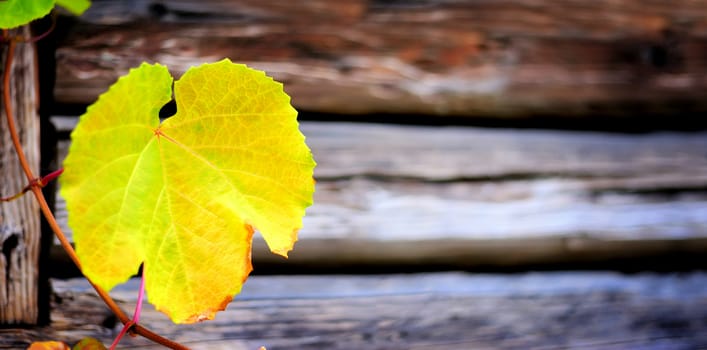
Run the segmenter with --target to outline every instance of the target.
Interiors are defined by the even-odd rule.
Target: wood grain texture
[[[603,272],[562,272],[507,275],[447,273],[428,274],[364,276],[257,276],[248,279],[243,291],[228,308],[212,321],[194,325],[174,325],[162,314],[147,306],[142,315],[142,323],[161,334],[184,343],[194,349],[255,349],[265,345],[269,350],[286,349],[581,349],[698,349],[707,346],[707,292],[703,287],[707,280],[706,274],[697,272],[678,275],[643,274],[627,275]],[[54,281],[62,303],[54,303],[58,321],[52,332],[57,338],[72,343],[82,336],[91,335],[108,343],[120,328],[113,326],[102,328],[101,309],[90,302],[88,285],[82,280]],[[131,309],[135,303],[138,280],[133,280],[112,292],[115,297],[123,300],[125,309]],[[120,348],[158,349],[143,339],[126,337]],[[0,344],[12,340],[3,334]],[[76,326],[71,332],[66,326],[72,323]],[[75,312],[85,305],[83,314]]]
[[[164,63],[178,76],[190,66],[227,57],[265,70],[283,83],[297,108],[310,111],[345,113],[411,113],[415,114],[500,117],[546,116],[567,118],[602,115],[627,117],[666,116],[707,112],[707,7],[703,1],[678,0],[668,3],[640,0],[578,2],[569,0],[551,2],[520,0],[499,2],[477,1],[375,1],[371,0],[307,1],[293,5],[275,1],[224,0],[118,1],[98,0],[71,30],[57,50],[58,71],[56,89],[57,101],[67,103],[90,103],[118,77],[143,61]]]
[[[36,324],[38,320],[38,283],[40,239],[41,235],[39,206],[31,194],[10,202],[0,202],[0,296],[0,325],[27,324]],[[39,169],[40,156],[38,102],[36,79],[36,59],[33,44],[17,43],[15,49],[11,74],[10,93],[15,124],[27,159],[34,171]],[[20,192],[28,183],[27,178],[22,170],[8,130],[5,107],[0,100],[0,197],[8,197]],[[5,60],[7,55],[7,45],[0,42],[0,76],[4,75]],[[29,27],[24,26],[10,32],[9,35],[30,37]],[[0,85],[0,95],[4,92]]]
[[[510,266],[556,262],[580,262],[686,253],[694,255],[707,251],[707,133],[659,133],[634,135],[587,132],[486,129],[459,127],[408,127],[387,125],[302,122],[301,127],[318,163],[315,173],[317,183],[314,204],[307,212],[297,245],[287,261],[269,253],[257,234],[254,245],[254,264],[306,265],[310,266],[403,265],[413,266],[446,265],[465,268],[485,265]],[[62,199],[58,198],[59,220],[67,222]],[[67,124],[59,129],[70,129],[75,119],[54,119]],[[67,141],[61,147],[66,153]]]

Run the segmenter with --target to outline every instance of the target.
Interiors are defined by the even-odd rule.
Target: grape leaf
[[[0,28],[5,29],[13,28],[30,23],[31,21],[42,17],[48,14],[54,6],[55,0],[35,0],[31,1],[23,0],[7,0],[5,1],[0,1]]]
[[[250,254],[253,229],[258,228],[272,251],[285,257],[294,244],[305,210],[312,202],[314,160],[298,128],[297,115],[281,85],[261,72],[226,60],[191,68],[174,85],[177,114],[161,123],[158,116],[161,107],[172,98],[172,79],[165,66],[144,64],[120,79],[87,110],[72,134],[72,142],[60,181],[78,254],[87,277],[107,290],[128,279],[143,261],[147,298],[157,309],[167,313],[175,323],[189,323],[213,318],[216,311],[222,310],[238,292],[251,270]]]
[[[30,23],[32,21],[45,16],[53,9],[55,3],[65,8],[75,15],[81,15],[90,5],[90,0],[0,0],[0,28],[5,29],[13,28]]]

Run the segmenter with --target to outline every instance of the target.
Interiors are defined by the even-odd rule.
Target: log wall
[[[569,273],[534,273],[510,275],[481,275],[453,273],[364,276],[254,276],[247,281],[243,290],[225,312],[218,313],[214,320],[192,325],[173,325],[165,315],[148,305],[143,308],[141,323],[159,333],[194,349],[257,349],[263,345],[268,349],[389,349],[584,349],[588,350],[651,349],[701,349],[707,346],[707,292],[704,287],[707,275],[697,272],[675,275],[638,274],[626,275],[603,272]],[[0,332],[0,349],[25,348],[31,339],[59,339],[73,344],[86,335],[95,337],[108,344],[120,329],[94,295],[85,293],[91,289],[84,280],[54,281],[58,294],[53,305],[56,317],[52,327],[17,335]],[[113,292],[127,310],[134,308],[139,281],[135,279]],[[140,337],[124,337],[120,347],[147,349],[163,349]]]
[[[301,128],[318,164],[314,172],[317,183],[313,206],[309,208],[295,248],[286,260],[270,253],[259,235],[255,236],[253,258],[256,272],[281,272],[296,267],[300,271],[384,271],[390,266],[410,271],[440,268],[526,268],[533,265],[571,266],[582,263],[595,268],[624,269],[626,261],[633,261],[633,269],[660,269],[705,267],[703,255],[707,248],[707,133],[657,133],[637,135],[595,132],[491,129],[464,127],[432,127],[347,123],[302,122]],[[55,118],[60,130],[71,129],[76,118]],[[66,218],[62,199],[58,198],[58,219],[65,226]],[[60,145],[60,156],[65,155],[69,142],[64,140]]]
[[[282,82],[299,110],[349,114],[398,113],[428,115],[506,117],[545,116],[563,118],[606,116],[632,117],[643,122],[654,117],[676,117],[665,124],[684,122],[687,116],[707,112],[707,2],[684,0],[661,2],[643,0],[557,1],[512,0],[508,1],[389,1],[355,0],[335,1],[313,0],[293,4],[272,0],[190,0],[113,2],[98,0],[68,33],[57,49],[58,78],[55,92],[59,103],[89,104],[118,77],[143,61],[164,63],[178,75],[192,65],[228,57],[264,70]]]

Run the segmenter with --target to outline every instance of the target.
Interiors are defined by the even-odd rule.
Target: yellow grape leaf
[[[31,343],[27,350],[71,350],[68,345],[62,342],[56,341],[44,341],[40,342],[35,342]]]
[[[120,79],[87,110],[72,134],[72,142],[60,181],[78,254],[87,277],[107,290],[131,277],[143,261],[147,296],[157,309],[167,313],[175,323],[190,323],[213,318],[240,290],[251,269],[250,255],[253,230],[258,229],[273,252],[285,256],[293,247],[306,207],[312,204],[314,160],[298,128],[297,115],[281,85],[261,72],[226,60],[191,68],[174,85],[177,114],[161,123],[158,117],[159,109],[172,98],[172,79],[165,66],[144,64]]]

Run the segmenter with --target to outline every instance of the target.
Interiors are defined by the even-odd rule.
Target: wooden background
[[[280,269],[298,269],[305,272],[355,270],[385,271],[389,269],[478,268],[510,268],[531,265],[578,265],[622,269],[663,269],[705,266],[702,255],[707,249],[707,133],[664,133],[629,135],[598,132],[486,129],[466,127],[433,127],[346,123],[302,122],[301,128],[317,160],[315,204],[308,209],[296,248],[286,261],[268,252],[261,237],[256,234],[254,254],[256,272],[276,272]],[[76,118],[54,118],[61,127],[71,128]],[[60,222],[67,222],[62,199],[57,198]],[[69,142],[60,142],[60,157],[66,152]],[[643,259],[642,266],[630,259]]]
[[[46,310],[40,311],[42,307],[48,308],[48,295],[40,290],[47,288],[46,281],[42,281],[39,268],[41,231],[39,212],[39,206],[31,194],[9,202],[0,202],[0,301],[0,325],[33,324],[46,317]],[[38,99],[36,85],[36,63],[33,46],[23,43],[17,43],[12,51],[5,43],[0,43],[0,77],[9,74],[14,78],[9,83],[10,115],[15,119],[15,127],[20,144],[23,145],[25,157],[29,166],[35,169],[39,168],[41,155],[39,142],[40,128],[37,111]],[[27,178],[23,171],[13,145],[6,120],[7,111],[4,98],[0,105],[0,197],[9,197],[19,192],[27,183]],[[28,36],[30,32],[29,27],[25,26],[11,31],[9,35]],[[12,65],[10,72],[5,72],[7,59],[11,52]],[[0,94],[5,94],[4,85],[0,89]],[[39,294],[44,294],[47,298],[41,298]]]
[[[162,315],[147,310],[145,324],[197,348],[244,348],[423,349],[474,348],[690,349],[707,347],[705,272],[707,237],[707,1],[598,0],[593,2],[520,0],[496,1],[413,0],[409,1],[319,0],[297,2],[235,0],[99,1],[81,19],[60,18],[56,38],[56,80],[52,122],[59,128],[59,160],[69,147],[68,136],[85,106],[122,74],[143,61],[165,63],[177,76],[191,65],[226,57],[263,69],[282,82],[302,115],[301,127],[317,161],[315,205],[309,209],[299,241],[287,262],[267,252],[258,238],[253,255],[256,274],[298,274],[290,277],[256,276],[247,283],[245,293],[215,322],[184,328],[168,324]],[[108,340],[116,333],[115,320],[104,314],[80,280],[56,281],[53,324],[48,329],[25,331],[24,338],[0,342],[0,347],[51,334],[70,340],[89,334]],[[129,308],[134,302],[135,280],[113,293]],[[60,253],[54,255],[55,276],[73,276]],[[584,272],[571,269],[599,269],[637,272],[633,276],[610,272]],[[58,197],[57,213],[65,225],[66,214]],[[515,274],[475,274],[467,272],[511,271]],[[533,273],[533,269],[569,271]],[[144,347],[140,339],[125,344]],[[407,125],[371,123],[396,121]]]
[[[178,75],[190,66],[227,57],[263,69],[284,83],[298,109],[311,112],[346,114],[397,113],[420,115],[507,118],[537,117],[564,118],[596,117],[621,117],[664,126],[705,124],[700,114],[707,111],[707,7],[704,0],[648,1],[643,0],[555,1],[516,0],[504,1],[437,1],[314,0],[298,2],[296,6],[276,0],[207,0],[137,1],[121,2],[98,0],[73,28],[57,50],[56,100],[63,103],[89,103],[115,79],[143,61],[164,63]]]
[[[567,349],[600,350],[651,349],[703,349],[707,343],[707,290],[703,287],[707,277],[704,272],[669,275],[641,274],[628,276],[609,272],[557,272],[508,275],[448,273],[369,276],[252,276],[233,303],[213,321],[194,325],[174,325],[148,305],[142,315],[142,322],[153,329],[196,350],[254,350],[264,345],[268,350],[287,349],[371,349]],[[53,337],[73,342],[88,334],[109,343],[118,329],[102,304],[88,293],[90,289],[84,280],[55,281],[57,293],[54,303],[54,328],[38,330],[46,337]],[[139,280],[134,279],[113,292],[128,310],[134,307]],[[140,338],[126,338],[120,348],[135,349],[161,349]],[[27,330],[26,337],[39,337]],[[0,329],[0,349],[4,334]]]
[[[663,129],[684,130],[703,125],[707,97],[707,1],[656,2],[632,0],[591,2],[514,0],[501,2],[455,1],[304,1],[295,6],[276,1],[135,1],[128,2],[96,1],[86,15],[64,27],[56,49],[56,113],[81,110],[120,75],[143,61],[165,63],[177,76],[191,65],[227,58],[263,69],[284,83],[303,119],[356,120],[431,124],[463,121],[464,127],[385,126],[372,124],[303,123],[303,130],[318,162],[316,203],[308,212],[301,240],[289,263],[306,268],[409,265],[465,268],[595,262],[626,258],[655,258],[668,255],[680,266],[699,265],[707,236],[707,158],[705,132],[659,133]],[[265,269],[282,264],[257,241],[255,254]],[[601,129],[608,132],[515,129],[519,126],[545,126],[549,118],[564,129]],[[72,128],[76,116],[54,119],[65,137]],[[507,128],[485,129],[467,127],[484,123],[478,119],[499,121]],[[639,136],[613,133],[627,130],[653,131]]]

